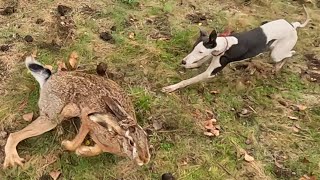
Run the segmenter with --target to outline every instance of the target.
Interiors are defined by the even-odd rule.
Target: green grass
[[[14,63],[9,80],[5,86],[6,93],[0,97],[0,127],[12,132],[24,127],[29,123],[22,120],[22,114],[33,112],[38,115],[39,85],[27,71],[22,61],[22,55],[37,48],[37,58],[41,63],[55,66],[58,59],[67,62],[71,52],[76,51],[79,55],[80,63],[93,70],[98,61],[108,63],[108,69],[116,74],[115,79],[127,92],[133,100],[138,121],[144,128],[152,129],[152,123],[156,120],[163,123],[163,129],[153,132],[150,141],[152,148],[152,158],[150,164],[140,167],[134,166],[128,159],[105,153],[96,157],[86,158],[78,157],[73,153],[64,151],[59,144],[65,139],[71,139],[76,133],[72,123],[67,122],[53,130],[38,137],[31,138],[20,143],[17,150],[22,157],[27,157],[27,162],[24,168],[15,168],[7,170],[0,170],[0,179],[38,179],[42,176],[56,170],[62,171],[62,179],[159,179],[164,172],[171,172],[178,180],[245,179],[298,179],[305,174],[319,176],[320,152],[319,148],[320,138],[319,130],[320,120],[320,85],[303,80],[293,69],[297,65],[305,66],[306,62],[302,55],[306,53],[320,53],[319,49],[311,45],[318,36],[320,25],[315,25],[313,29],[299,29],[299,40],[295,49],[299,53],[290,59],[281,73],[276,76],[270,72],[264,73],[255,72],[252,76],[248,71],[242,70],[234,71],[227,67],[221,74],[209,81],[195,84],[170,94],[165,94],[160,91],[162,87],[190,78],[204,71],[206,67],[184,71],[179,67],[182,58],[188,54],[198,34],[198,25],[190,23],[184,16],[193,12],[192,7],[186,2],[181,3],[173,0],[159,1],[116,0],[111,2],[97,1],[89,5],[98,11],[91,15],[83,15],[75,10],[73,15],[76,25],[74,38],[59,50],[52,50],[40,47],[38,43],[56,36],[54,26],[49,26],[51,15],[45,18],[48,24],[36,25],[34,19],[36,14],[47,14],[48,10],[40,6],[44,4],[54,12],[57,5],[54,1],[46,2],[39,2],[32,4],[32,11],[19,11],[11,16],[4,17],[9,26],[0,27],[0,44],[11,41],[15,47],[5,54],[0,54],[0,58],[14,56]],[[237,32],[256,26],[262,21],[283,17],[292,20],[302,20],[305,16],[300,16],[301,6],[295,2],[283,0],[266,2],[252,1],[249,7],[243,6],[241,1],[226,1],[222,3],[204,1],[196,6],[196,10],[210,15],[207,26],[201,28],[209,31],[214,28],[221,32],[228,24]],[[221,127],[220,136],[212,138],[203,135],[202,122],[211,118],[206,115],[207,110],[213,111],[218,123]],[[99,33],[110,29],[114,24],[118,29],[111,34],[115,39],[115,44],[110,44],[99,39]],[[23,35],[30,34],[36,37],[34,43],[30,44],[10,38],[15,32]],[[161,30],[165,29],[170,36],[169,40],[157,40],[151,38],[152,33],[156,32],[160,23]],[[242,156],[238,156],[240,148],[244,149],[254,157],[255,161],[251,163],[245,162]],[[319,24],[319,10],[309,7],[314,24]],[[305,111],[292,110],[291,104],[308,106]],[[252,63],[263,60],[265,64],[270,60],[269,55],[253,59]],[[76,9],[81,9],[81,3],[68,1],[64,2]],[[275,164],[275,158],[283,167],[282,171],[290,174],[280,174]],[[244,108],[249,109],[250,115],[243,117],[238,115]],[[146,24],[146,19],[159,20],[159,24]],[[299,132],[293,132],[292,127],[297,124],[302,128]],[[278,100],[285,100],[289,105],[285,108]],[[134,40],[127,37],[132,31],[135,35]],[[297,121],[290,120],[288,116],[299,117]],[[129,16],[135,17],[137,21],[131,22]],[[252,144],[246,144],[247,139],[252,139]],[[21,24],[20,29],[13,24]],[[212,94],[213,89],[220,93]]]

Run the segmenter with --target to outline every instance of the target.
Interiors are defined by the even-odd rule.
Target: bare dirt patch
[[[320,83],[320,60],[319,56],[318,56],[314,54],[306,54],[305,56],[307,60],[307,66],[309,68],[305,71],[304,71],[302,75],[306,77],[309,81],[314,82]]]
[[[150,37],[153,39],[167,40],[171,38],[171,28],[169,20],[169,16],[167,14],[163,14],[161,15],[152,17],[148,19],[147,18],[146,24],[149,24],[153,26],[154,28],[152,32],[150,33]]]

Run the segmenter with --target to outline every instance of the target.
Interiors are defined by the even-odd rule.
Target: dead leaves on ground
[[[61,174],[61,172],[59,171],[53,171],[49,173],[50,177],[54,180],[57,180]]]
[[[22,116],[24,120],[29,122],[32,121],[33,117],[33,112],[25,114]]]
[[[217,120],[213,118],[213,119],[208,120],[204,122],[204,126],[206,131],[205,130],[204,135],[211,137],[216,137],[220,135],[220,129],[221,129],[220,125],[217,124]]]
[[[72,69],[77,69],[78,63],[78,58],[79,58],[78,54],[74,51],[70,54],[69,61],[69,65],[70,65]]]

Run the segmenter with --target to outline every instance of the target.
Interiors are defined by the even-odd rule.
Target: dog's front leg
[[[210,78],[214,77],[216,75],[211,75],[213,71],[221,66],[219,59],[221,57],[214,57],[211,62],[211,63],[206,71],[194,77],[187,80],[184,80],[176,84],[165,87],[162,90],[162,92],[166,92],[167,93],[172,92],[176,90],[187,86],[195,83],[203,81]]]

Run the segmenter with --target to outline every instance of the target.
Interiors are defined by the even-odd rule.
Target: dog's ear
[[[204,37],[208,36],[206,31],[205,31],[201,29],[199,29],[199,31],[200,37]]]
[[[216,42],[217,34],[216,30],[214,30],[210,33],[209,38],[209,43],[212,44]]]

